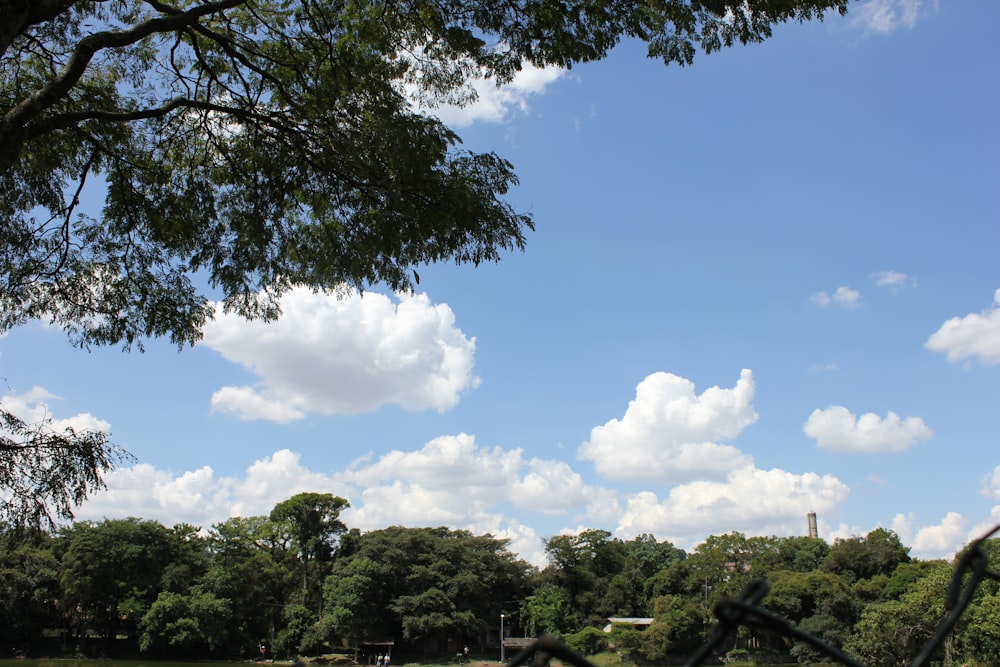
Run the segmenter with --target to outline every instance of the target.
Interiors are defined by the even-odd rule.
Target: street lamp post
[[[500,659],[501,663],[505,663],[504,629],[504,620],[505,616],[502,612],[500,615]]]

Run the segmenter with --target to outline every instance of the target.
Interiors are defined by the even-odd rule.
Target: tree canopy
[[[717,613],[705,606],[727,578],[744,575],[772,583],[763,608],[873,667],[893,667],[911,662],[941,622],[957,562],[911,560],[861,579],[849,568],[834,572],[823,562],[797,570],[803,560],[791,552],[815,551],[811,538],[747,537],[739,533],[708,537],[692,554],[645,534],[625,542],[600,529],[585,529],[570,540],[548,539],[549,565],[540,571],[511,552],[508,540],[444,527],[394,527],[366,532],[344,528],[335,515],[342,499],[322,493],[303,493],[277,504],[269,515],[230,518],[207,531],[182,523],[171,528],[140,518],[79,522],[54,532],[0,524],[0,642],[32,654],[130,656],[149,658],[245,660],[259,655],[262,644],[269,657],[284,659],[344,652],[344,657],[377,643],[380,652],[389,646],[397,663],[454,656],[456,648],[467,644],[475,657],[495,657],[503,613],[508,638],[554,632],[586,656],[611,649],[631,657],[625,664],[662,664],[687,656],[703,643]],[[991,575],[969,590],[969,602],[939,660],[993,665],[1000,643],[1000,583]],[[792,640],[778,627],[746,626],[720,649],[737,649],[749,658],[813,664],[829,658],[810,643]],[[339,544],[309,577],[322,608],[302,594],[303,547],[320,533]],[[1000,540],[990,539],[977,545],[976,566],[995,572]],[[621,615],[653,618],[646,630],[612,619]],[[878,528],[862,540],[878,545],[892,536]],[[298,521],[315,511],[329,522]],[[787,558],[773,559],[794,541]]]
[[[423,110],[442,103],[468,103],[474,95],[467,82],[480,75],[507,82],[525,64],[566,67],[604,57],[623,37],[645,40],[650,55],[668,63],[691,64],[696,52],[765,40],[776,23],[820,17],[827,11],[845,12],[849,0],[484,0],[477,2],[410,0],[175,0],[0,0],[0,292],[0,332],[33,318],[51,319],[79,345],[120,344],[127,348],[161,335],[180,345],[197,341],[217,295],[227,309],[249,317],[276,317],[281,292],[297,284],[330,291],[381,283],[395,290],[412,288],[422,263],[446,260],[477,264],[522,247],[534,222],[503,199],[517,180],[512,165],[499,155],[462,150],[456,133]],[[81,204],[92,189],[103,204],[99,211]]]

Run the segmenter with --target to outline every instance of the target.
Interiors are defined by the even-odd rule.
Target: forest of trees
[[[716,601],[737,596],[748,583],[764,577],[772,586],[762,606],[874,667],[906,665],[941,622],[953,565],[943,560],[915,561],[894,532],[882,529],[831,544],[811,537],[749,537],[737,532],[712,536],[689,552],[646,535],[623,541],[600,529],[546,539],[547,565],[540,570],[515,556],[505,540],[453,529],[392,527],[363,533],[346,526],[339,518],[348,501],[328,494],[302,493],[276,505],[269,515],[231,518],[206,530],[184,524],[169,527],[138,518],[80,522],[52,531],[3,525],[0,535],[0,642],[27,654],[134,655],[179,658],[252,658],[263,644],[269,658],[317,655],[354,647],[361,640],[393,641],[393,656],[451,656],[462,644],[491,659],[498,657],[499,617],[505,614],[507,636],[555,634],[586,655],[613,649],[642,664],[665,664],[704,643]],[[993,664],[1000,651],[1000,585],[991,580],[981,586],[947,646],[951,658],[974,664]],[[758,651],[768,658],[809,663],[820,658],[810,646],[743,629],[724,649]],[[655,621],[645,630],[623,623],[603,632],[611,617],[651,617]],[[983,547],[995,562],[1000,556],[1000,542],[991,539]]]

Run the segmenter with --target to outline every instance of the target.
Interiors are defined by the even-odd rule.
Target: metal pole
[[[501,658],[500,657],[501,664],[505,662],[504,630],[504,620],[505,616],[502,612],[500,615],[500,640]]]

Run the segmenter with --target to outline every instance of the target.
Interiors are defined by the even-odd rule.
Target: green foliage
[[[599,628],[591,627],[587,627],[578,632],[565,635],[562,639],[569,646],[583,655],[595,655],[608,650],[609,646],[609,635]]]
[[[899,598],[868,604],[843,647],[849,652],[873,667],[900,667],[909,664],[939,624],[945,612],[944,603],[952,572],[951,566],[942,561],[935,561],[934,567],[929,567],[920,578],[913,581],[909,590]]]
[[[324,634],[314,612],[302,604],[293,604],[286,607],[284,611],[284,627],[276,634],[271,647],[274,655],[283,658],[293,659],[300,655],[319,654],[318,648],[324,643]]]
[[[879,528],[870,532],[864,537],[856,537],[836,540],[822,564],[824,570],[838,574],[852,580],[868,579],[877,575],[891,575],[899,564],[909,562],[908,548],[903,545],[896,534],[890,530]]]
[[[541,582],[559,587],[564,593],[559,596],[549,596],[549,603],[526,612],[535,627],[568,629],[602,623],[606,618],[614,616],[650,616],[655,589],[648,587],[648,582],[659,571],[684,557],[684,552],[667,542],[658,542],[651,535],[641,535],[629,541],[612,538],[607,530],[587,530],[575,535],[559,535],[546,540],[546,552],[550,563],[541,576]],[[559,600],[566,603],[557,613],[545,612],[545,606]],[[546,620],[542,622],[540,614],[546,615]],[[557,620],[557,614],[564,620]]]
[[[613,623],[610,632],[608,642],[610,648],[624,654],[638,656],[642,654],[643,646],[643,632],[632,624],[618,623]]]
[[[545,634],[562,635],[569,633],[577,627],[573,621],[574,615],[571,610],[568,594],[562,587],[553,583],[543,583],[524,599],[520,606],[520,616],[528,631],[533,636],[541,636]]]
[[[51,538],[48,534],[36,529],[16,529],[0,523],[0,642],[9,647],[23,647],[37,644],[48,621],[57,609],[57,602],[60,596],[59,583],[59,562],[53,550]]]
[[[224,645],[229,625],[230,607],[227,601],[218,599],[212,593],[196,592],[188,596],[163,590],[142,618],[139,645],[142,651],[177,657],[207,655]]]
[[[248,317],[275,317],[280,294],[295,283],[328,290],[382,283],[395,290],[411,288],[419,264],[444,260],[477,264],[522,247],[533,222],[503,200],[517,181],[512,165],[499,155],[460,150],[460,137],[436,119],[413,109],[410,92],[426,106],[471,100],[470,77],[480,74],[507,82],[524,64],[569,66],[603,58],[623,37],[645,40],[649,55],[668,63],[691,64],[695,53],[768,39],[775,24],[846,11],[848,0],[667,0],[657,3],[610,3],[605,0],[486,0],[478,3],[368,0],[316,3],[293,0],[188,1],[177,8],[158,3],[6,2],[0,34],[0,332],[33,318],[52,319],[80,345],[141,345],[144,338],[166,336],[179,345],[196,342],[214,307],[193,278],[198,274],[223,295],[225,307]],[[82,192],[96,188],[105,204],[99,212],[78,210]]]
[[[986,592],[976,597],[963,619],[963,627],[956,637],[956,649],[962,655],[982,664],[994,664],[1000,652],[1000,594]]]
[[[696,600],[676,595],[667,595],[656,600],[654,622],[643,634],[641,647],[644,658],[650,662],[661,663],[670,657],[681,656],[697,648],[704,638],[704,627],[701,609]]]
[[[301,493],[279,503],[274,507],[269,517],[272,522],[287,524],[292,535],[293,543],[303,560],[329,561],[335,550],[337,537],[347,530],[346,526],[339,518],[340,512],[350,506],[346,499],[327,493]]]
[[[321,606],[321,583],[329,572],[329,567],[336,550],[339,536],[347,530],[346,525],[339,518],[341,511],[350,506],[346,499],[327,493],[300,493],[276,505],[270,515],[270,526],[288,549],[283,554],[296,560],[301,574],[300,605],[318,610],[312,622],[318,622]]]
[[[65,533],[66,546],[62,558],[61,583],[64,608],[68,610],[75,628],[94,628],[104,639],[113,639],[118,633],[135,636],[138,623],[158,596],[162,574],[172,555],[170,531],[158,522],[134,519],[108,520],[98,523],[86,522],[78,523]]]
[[[214,526],[206,539],[211,561],[199,584],[201,588],[231,602],[230,624],[233,630],[228,637],[227,646],[232,655],[239,655],[241,651],[256,650],[257,642],[264,638],[269,638],[273,628],[281,628],[284,622],[283,609],[292,591],[298,591],[299,582],[298,573],[290,568],[288,563],[280,557],[280,550],[271,538],[273,534],[272,526],[267,517],[235,517]]]
[[[398,648],[470,643],[495,633],[500,612],[530,635],[555,632],[581,653],[663,665],[690,654],[706,635],[705,589],[698,588],[660,595],[650,603],[653,622],[643,630],[631,624],[615,624],[608,635],[596,625],[579,626],[564,581],[587,581],[586,572],[622,580],[661,568],[633,590],[644,591],[694,571],[716,583],[734,575],[733,555],[753,563],[790,564],[796,560],[782,556],[783,538],[746,538],[733,533],[708,539],[692,556],[646,537],[623,543],[603,531],[585,531],[578,540],[552,540],[565,570],[538,571],[509,553],[506,541],[445,528],[393,528],[365,533],[357,530],[343,532],[322,587],[323,613],[302,602],[300,540],[283,510],[268,516],[232,518],[204,532],[184,523],[171,528],[139,519],[76,523],[55,535],[0,523],[0,636],[12,646],[34,644],[45,628],[66,632],[69,647],[94,634],[127,642],[151,658],[249,658],[262,642],[276,658],[293,658],[328,652],[330,647],[362,637],[393,637]],[[827,570],[825,565],[811,571],[777,570],[770,573],[771,588],[762,605],[831,645],[842,648],[872,667],[908,665],[940,623],[954,566],[939,560],[900,563],[892,573],[859,580]],[[1000,585],[989,580],[978,588],[941,658],[986,666],[1000,649]],[[734,647],[781,653],[808,665],[826,658],[811,647],[757,630],[753,637],[741,629]],[[984,544],[992,563],[1000,558],[1000,541]],[[308,494],[278,507],[306,507]],[[579,599],[593,600],[594,587]],[[635,554],[659,554],[646,560]]]
[[[363,534],[350,555],[337,560],[324,588],[324,625],[330,629],[332,639],[366,636],[390,636],[404,638],[426,637],[465,639],[479,636],[491,627],[488,619],[498,619],[501,612],[510,612],[504,601],[524,599],[531,567],[507,551],[507,541],[488,536],[475,536],[466,531],[443,528],[390,528]]]

